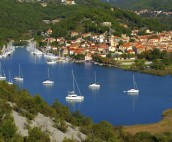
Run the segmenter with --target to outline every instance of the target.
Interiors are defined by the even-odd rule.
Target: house
[[[76,4],[74,0],[61,0],[61,2],[67,5],[72,5]]]
[[[48,29],[47,32],[48,35],[52,34],[53,30],[52,32],[52,29]]]
[[[146,47],[144,45],[140,44],[137,44],[133,46],[133,52],[134,50],[135,54],[139,54],[145,51],[146,51]]]
[[[148,44],[142,45],[146,47],[145,50],[145,51],[152,50],[158,46],[151,44],[146,43]]]
[[[47,7],[48,4],[45,2],[41,2],[43,3],[40,3],[42,7]]]
[[[117,36],[114,36],[114,42],[118,42],[121,41],[121,37]]]
[[[109,46],[108,49],[110,52],[115,52],[116,51],[116,47],[114,46]]]
[[[130,49],[126,51],[128,52],[127,53],[131,54],[135,54],[135,51]]]
[[[55,19],[50,22],[53,24],[55,24],[60,22],[60,19]]]
[[[44,20],[42,21],[46,24],[49,24],[50,22],[50,20]]]
[[[76,4],[74,0],[68,0],[71,5],[75,5]]]
[[[152,38],[148,40],[148,43],[153,44],[159,43],[160,42],[160,38],[158,37],[154,38]]]
[[[64,38],[62,37],[58,37],[57,36],[56,41],[59,42],[63,40],[64,42]]]
[[[98,55],[104,58],[106,57],[106,54],[100,54]]]
[[[161,51],[166,50],[167,51],[169,47],[168,45],[161,44],[155,47],[157,48]]]
[[[82,42],[82,38],[80,38],[82,37],[78,38],[74,41],[77,43],[81,43]]]
[[[129,42],[130,38],[130,37],[125,34],[122,34],[121,36],[121,40],[124,42]]]
[[[93,50],[97,50],[98,49],[98,45],[91,45],[89,48]]]
[[[104,42],[105,38],[106,37],[102,34],[103,35],[99,35],[98,39],[98,43],[99,41],[100,43]]]
[[[85,56],[85,61],[91,61],[92,59],[92,54],[88,54],[88,52]]]
[[[75,49],[79,49],[79,44],[78,43],[74,43],[70,45],[69,48]]]
[[[148,39],[148,36],[146,35],[142,36],[139,36],[138,38],[140,42],[147,43]]]
[[[45,40],[51,43],[56,41],[56,39],[51,37],[49,38],[48,38]]]
[[[152,32],[148,29],[144,32],[147,34],[151,34]]]
[[[94,54],[94,53],[98,53],[98,45],[92,45],[88,47],[86,51],[89,53]]]
[[[71,32],[71,37],[75,37],[79,35],[79,33],[77,32],[73,32],[75,31]]]
[[[83,38],[85,38],[91,36],[91,33],[85,33],[80,36]]]
[[[102,53],[106,53],[108,51],[108,47],[106,43],[102,43],[98,45],[98,51]]]
[[[138,34],[139,30],[133,30],[131,33],[132,36],[136,36]]]
[[[115,42],[114,37],[113,35],[109,37],[109,42],[110,46],[114,47],[115,46]]]
[[[72,54],[76,55],[81,54],[85,54],[86,52],[86,50],[82,48],[75,49],[71,48],[69,48],[69,51],[70,55],[74,55]]]
[[[164,42],[169,41],[171,41],[172,37],[170,34],[166,33],[162,33],[158,35],[160,39],[160,41]]]
[[[50,48],[54,51],[57,50],[57,47],[53,46]]]
[[[112,23],[110,22],[104,22],[100,25],[105,26],[111,27],[112,25]]]
[[[128,50],[132,50],[133,48],[132,44],[130,42],[126,42],[128,43],[125,43],[119,46],[119,50],[123,51],[124,52]]]
[[[61,47],[63,56],[66,55],[70,54],[69,53],[69,51],[68,47],[63,47],[65,46]]]

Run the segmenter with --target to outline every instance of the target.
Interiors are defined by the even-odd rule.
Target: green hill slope
[[[172,10],[172,0],[116,0],[114,1],[110,0],[110,3],[114,4],[122,8],[129,9],[139,10],[142,9],[160,10]],[[102,0],[105,1],[107,0]]]
[[[48,7],[43,7],[38,3],[25,3],[27,2],[20,3],[13,0],[5,0],[7,1],[0,0],[1,5],[0,6],[0,37],[0,45],[2,45],[4,41],[6,41],[10,38],[30,38],[36,34],[40,34],[40,33],[45,31],[49,28],[53,28],[53,36],[57,37],[58,36],[62,36],[67,37],[71,31],[78,31],[82,33],[87,32],[103,33],[106,31],[112,31],[114,34],[119,35],[123,33],[129,34],[132,29],[139,28],[148,28],[155,31],[168,30],[169,28],[159,23],[155,20],[150,19],[148,20],[140,17],[129,11],[126,11],[115,8],[113,8],[113,11],[111,6],[104,3],[101,3],[97,0],[92,1],[90,0],[83,0],[79,1],[76,5],[69,6],[56,3],[48,3]],[[53,24],[45,24],[42,20],[53,20],[57,18],[60,22]],[[112,27],[102,26],[103,22],[112,22]]]

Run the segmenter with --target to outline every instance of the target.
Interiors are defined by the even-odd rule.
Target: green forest
[[[159,10],[165,10],[169,11],[172,10],[172,0],[117,0],[115,1],[110,1],[110,3],[117,5],[122,8],[129,9],[137,10],[144,9]],[[104,1],[106,0],[101,0]]]
[[[23,2],[21,3],[14,0],[0,0],[1,5],[0,6],[0,14],[1,12],[0,19],[0,44],[1,46],[9,40],[12,39],[26,39],[31,38],[35,36],[41,36],[41,32],[46,32],[50,27],[53,31],[52,36],[57,37],[61,36],[65,37],[69,37],[70,31],[77,31],[81,33],[88,32],[100,33],[109,32],[115,35],[120,35],[123,33],[130,34],[132,29],[144,29],[148,28],[155,31],[170,30],[172,26],[168,26],[164,24],[159,23],[156,19],[150,19],[142,18],[130,11],[126,11],[113,7],[108,4],[102,3],[97,0],[92,1],[88,0],[75,1],[79,3],[75,5],[63,5],[56,2],[49,2],[47,7],[42,7],[39,2],[30,3],[32,2]],[[46,24],[42,20],[50,20],[50,21],[58,19],[60,22],[53,24],[52,23]],[[110,27],[102,25],[102,22],[111,22],[112,26]],[[127,27],[123,26],[127,24]]]

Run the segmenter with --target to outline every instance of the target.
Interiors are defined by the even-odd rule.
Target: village
[[[70,35],[73,40],[66,40],[62,37],[58,37],[58,38],[51,37],[51,35],[53,31],[50,29],[46,33],[42,33],[50,36],[42,40],[42,42],[46,42],[51,44],[55,42],[57,42],[58,47],[54,46],[51,46],[52,51],[56,50],[61,51],[62,56],[65,56],[76,55],[80,54],[85,56],[85,61],[91,61],[92,59],[92,55],[94,54],[98,55],[102,57],[108,57],[110,53],[115,60],[125,60],[122,55],[127,54],[131,55],[131,59],[135,59],[136,55],[141,53],[145,51],[152,50],[156,48],[157,48],[161,51],[165,50],[168,52],[172,52],[172,33],[171,31],[159,33],[156,33],[156,34],[149,30],[146,30],[146,35],[139,36],[136,34],[140,31],[136,30],[133,30],[131,35],[130,37],[124,34],[123,34],[119,37],[120,36],[109,35],[106,33],[102,34],[88,33],[81,34],[77,32],[73,31]]]

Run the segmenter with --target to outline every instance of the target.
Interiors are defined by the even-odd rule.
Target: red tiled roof
[[[131,43],[130,42],[126,42],[128,43],[124,43],[124,44],[120,46],[125,47],[126,47],[126,48],[131,46]]]

